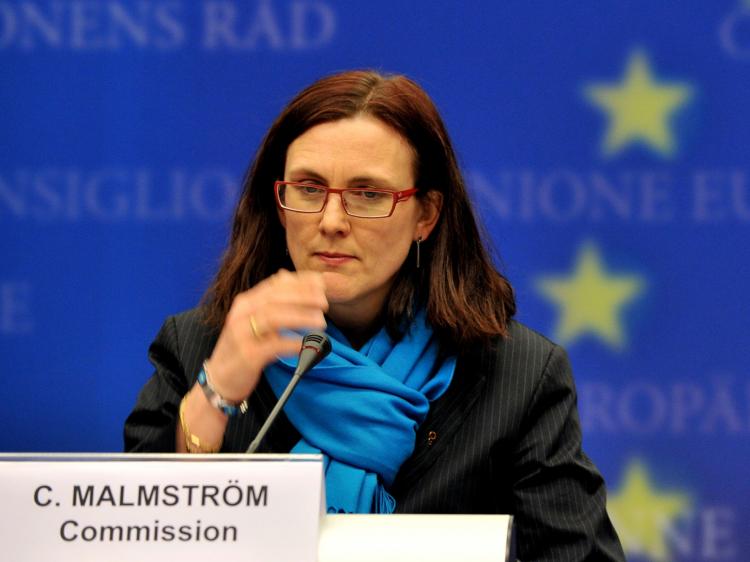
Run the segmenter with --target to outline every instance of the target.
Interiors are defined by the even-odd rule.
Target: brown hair
[[[230,242],[215,278],[204,298],[208,324],[221,326],[235,296],[282,268],[294,269],[285,251],[285,234],[275,210],[273,182],[283,178],[287,148],[301,133],[318,124],[365,114],[378,118],[402,135],[414,148],[418,197],[425,197],[430,190],[442,193],[442,208],[438,222],[430,237],[420,245],[421,268],[417,269],[413,257],[407,258],[396,276],[384,309],[384,322],[390,334],[397,339],[413,317],[416,306],[425,305],[430,324],[444,343],[459,344],[475,340],[485,340],[496,334],[507,336],[507,323],[515,312],[514,293],[508,280],[494,268],[481,236],[446,128],[433,102],[416,83],[401,75],[385,75],[372,71],[348,71],[320,79],[302,91],[289,103],[270,128],[243,182],[243,190],[235,213]]]

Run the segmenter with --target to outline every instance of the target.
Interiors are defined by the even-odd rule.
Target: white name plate
[[[439,562],[507,562],[511,553],[511,536],[513,517],[508,515],[417,515],[395,514],[390,516],[376,515],[327,515],[322,526],[319,547],[319,562],[416,562],[420,561]]]
[[[135,455],[0,454],[0,511],[3,523],[0,527],[0,540],[4,560],[19,562],[39,560],[117,562],[178,560],[182,562],[222,559],[240,559],[249,561],[316,562],[319,528],[325,509],[322,460],[321,455]]]

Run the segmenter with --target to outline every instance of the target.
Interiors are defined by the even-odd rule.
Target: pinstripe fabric
[[[397,501],[397,513],[512,513],[515,517],[519,560],[624,560],[623,553],[605,510],[605,486],[600,474],[582,451],[574,385],[566,352],[546,339],[514,321],[510,327],[510,337],[487,348],[474,347],[461,351],[451,388],[433,405],[427,418],[418,431],[415,451],[402,467],[391,490]],[[180,399],[194,383],[201,364],[214,347],[218,335],[201,324],[197,309],[168,318],[148,352],[156,371],[140,392],[136,406],[125,423],[125,448],[129,451],[173,451],[176,419]],[[250,411],[229,421],[222,451],[244,451],[277,400],[264,378],[250,399]],[[262,451],[288,452],[299,438],[299,433],[282,414],[263,442]]]

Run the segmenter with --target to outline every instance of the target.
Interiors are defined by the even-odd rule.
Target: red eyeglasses
[[[276,181],[274,185],[277,203],[283,209],[295,212],[306,213],[319,213],[325,208],[330,193],[340,194],[345,212],[350,216],[362,218],[385,218],[391,216],[397,204],[408,199],[417,192],[417,188],[395,191],[379,188],[371,187],[336,189],[315,184],[280,181]]]

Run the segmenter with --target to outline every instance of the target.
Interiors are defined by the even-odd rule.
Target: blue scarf
[[[345,337],[330,322],[327,331],[332,343],[332,353],[302,378],[285,408],[285,413],[302,436],[292,453],[323,453],[328,511],[335,513],[393,513],[396,502],[385,489],[392,484],[401,465],[413,453],[417,429],[426,418],[431,402],[442,396],[451,382],[456,362],[455,356],[450,356],[437,365],[438,344],[424,312],[420,311],[407,334],[401,341],[394,343],[383,328],[358,351],[349,346]],[[265,375],[276,395],[280,396],[290,379],[296,365],[296,359],[283,358],[265,368]]]

